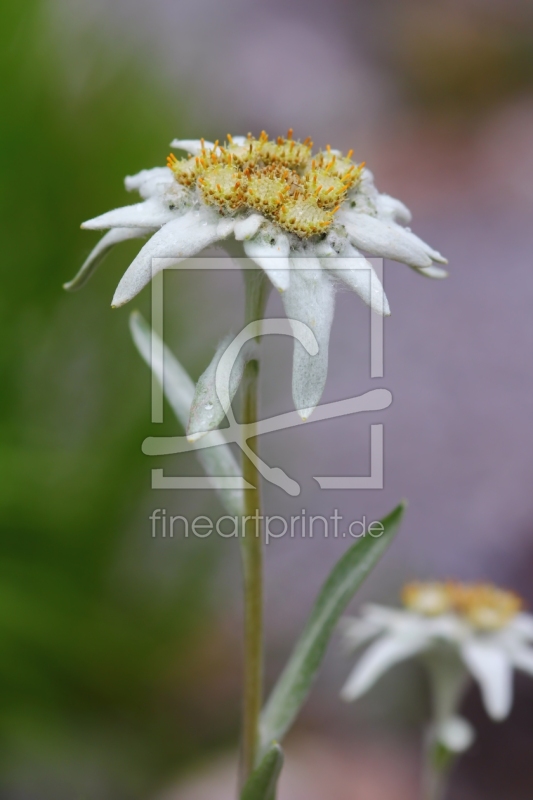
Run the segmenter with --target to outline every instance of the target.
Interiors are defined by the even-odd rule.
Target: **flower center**
[[[446,613],[452,609],[453,601],[448,584],[435,582],[422,583],[420,582],[413,582],[404,586],[402,593],[402,601],[407,608],[421,614],[428,616],[435,616]]]
[[[489,584],[472,584],[470,585],[459,585],[455,587],[454,592],[455,596],[454,601],[459,612],[475,627],[481,630],[496,630],[505,626],[520,610],[523,604],[521,598],[512,592],[502,590]]]
[[[490,631],[502,628],[519,612],[523,605],[522,600],[515,593],[503,590],[488,584],[471,584],[434,582],[422,583],[423,582],[406,584],[402,592],[402,600],[405,606],[411,610],[427,616],[435,616],[454,611],[476,629]]]
[[[179,160],[172,154],[167,158],[167,165],[173,172],[177,181],[192,190],[197,188],[204,203],[216,206],[222,213],[233,213],[240,209],[255,209],[288,231],[303,239],[324,232],[332,223],[336,212],[345,198],[347,193],[358,181],[364,164],[358,165],[351,160],[352,151],[345,157],[332,152],[330,146],[312,157],[312,143],[309,138],[301,142],[294,140],[291,128],[285,136],[270,141],[264,130],[257,140],[249,133],[244,143],[235,143],[229,133],[225,145],[219,145],[218,140],[210,150],[204,146],[200,154]]]

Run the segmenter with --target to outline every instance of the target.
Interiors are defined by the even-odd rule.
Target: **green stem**
[[[262,703],[263,644],[262,640],[263,612],[262,541],[262,533],[259,519],[261,506],[260,499],[259,476],[254,465],[247,457],[243,455],[243,475],[245,480],[256,488],[245,490],[244,508],[245,518],[243,526],[244,605],[244,691],[242,745],[242,782],[246,780],[254,768],[257,752],[259,719]],[[243,412],[243,424],[254,424],[257,419],[257,394],[259,365],[257,361],[251,361],[247,366],[245,377]]]
[[[439,753],[439,745],[435,742],[431,731],[427,737],[427,741],[425,747],[423,777],[423,800],[443,800],[451,764],[447,763],[440,763],[441,756],[444,762],[447,762],[448,751],[445,753]]]
[[[458,756],[443,745],[437,738],[437,732],[443,724],[457,713],[468,679],[467,673],[457,653],[446,647],[441,647],[436,651],[427,653],[424,660],[428,674],[431,698],[432,720],[425,737],[423,775],[423,800],[443,800],[452,768]]]
[[[244,491],[244,519],[242,533],[242,551],[244,582],[244,688],[240,780],[241,787],[250,775],[256,763],[259,734],[259,720],[262,703],[263,673],[263,587],[260,476],[255,466],[243,453],[243,477],[253,488]],[[260,333],[260,325],[268,292],[268,286],[263,272],[245,269],[244,274],[246,289],[246,323],[258,320],[257,338]],[[258,391],[259,361],[257,357],[247,364],[243,381],[242,422],[253,430],[258,418]]]

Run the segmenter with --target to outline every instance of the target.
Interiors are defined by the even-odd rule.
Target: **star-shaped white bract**
[[[422,275],[439,279],[447,274],[439,265],[447,261],[406,227],[412,216],[400,200],[378,193],[369,170],[330,148],[312,157],[310,142],[294,142],[291,130],[287,138],[270,141],[264,132],[260,137],[229,137],[225,146],[200,140],[173,140],[172,147],[188,152],[188,158],[180,161],[169,156],[168,166],[145,170],[125,179],[126,190],[138,192],[143,201],[112,210],[82,224],[82,229],[108,230],[66,288],[73,291],[83,285],[109,250],[117,243],[134,238],[149,238],[120,281],[111,304],[116,307],[126,304],[146,286],[157,271],[173,265],[231,237],[242,244],[244,254],[263,269],[282,296],[288,318],[309,324],[318,341],[318,355],[312,356],[295,342],[292,397],[300,414],[305,420],[320,401],[327,375],[329,338],[334,312],[335,291],[343,285],[354,291],[378,314],[387,315],[391,312],[381,284],[364,254],[403,262]]]
[[[369,643],[343,688],[341,695],[346,702],[356,700],[371,688],[383,674],[396,664],[416,656],[432,657],[434,665],[450,656],[456,657],[457,669],[452,681],[458,682],[457,670],[471,675],[479,685],[487,713],[494,720],[503,720],[511,711],[513,691],[513,670],[517,669],[533,675],[533,616],[520,610],[520,602],[515,595],[488,585],[469,585],[431,583],[409,585],[405,590],[404,601],[408,608],[401,609],[369,604],[364,608],[359,618],[344,620],[344,641],[350,650]],[[453,720],[454,708],[449,708],[447,721]],[[449,669],[445,681],[450,679]]]

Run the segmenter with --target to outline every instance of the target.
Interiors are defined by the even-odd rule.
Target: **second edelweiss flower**
[[[320,401],[327,374],[329,337],[333,318],[336,286],[344,285],[356,292],[375,312],[387,316],[391,311],[380,282],[363,254],[403,262],[424,276],[442,278],[447,273],[438,265],[447,261],[406,227],[412,218],[408,209],[398,200],[378,192],[368,168],[352,160],[352,150],[345,156],[329,147],[313,155],[311,140],[295,141],[290,129],[286,137],[270,140],[264,131],[259,138],[228,135],[224,145],[198,140],[174,140],[171,145],[190,154],[181,160],[170,154],[166,167],[156,167],[125,179],[126,189],[138,191],[144,201],[113,210],[82,224],[83,228],[93,230],[109,229],[90,254],[75,278],[65,288],[72,290],[82,286],[111,247],[126,239],[150,237],[120,281],[112,302],[115,307],[127,303],[147,285],[155,273],[232,236],[243,248],[244,254],[259,266],[282,295],[287,316],[310,326],[318,342],[318,355],[312,356],[296,343],[294,352],[293,399],[302,418],[306,419]]]
[[[404,610],[374,605],[365,607],[360,618],[345,621],[344,638],[350,649],[372,642],[357,664],[342,690],[342,698],[349,701],[359,698],[392,666],[414,656],[423,656],[431,677],[438,737],[451,750],[462,750],[469,742],[467,723],[455,715],[469,673],[479,685],[487,712],[494,720],[501,720],[509,714],[512,703],[513,668],[533,675],[533,616],[522,611],[522,601],[514,594],[486,584],[410,583],[403,591]]]

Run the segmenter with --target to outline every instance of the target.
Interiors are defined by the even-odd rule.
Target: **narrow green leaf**
[[[283,751],[279,744],[275,742],[271,742],[258,766],[254,771],[246,783],[241,794],[241,800],[271,800],[275,795],[276,786],[283,764]]]
[[[260,726],[261,752],[265,752],[271,740],[281,740],[292,724],[305,700],[322,661],[330,638],[341,615],[356,591],[382,555],[397,531],[406,506],[402,503],[381,521],[384,531],[379,538],[368,535],[356,542],[341,558],[334,567],[322,588],[304,630],[293,651],[286,666],[272,692],[262,713]]]

